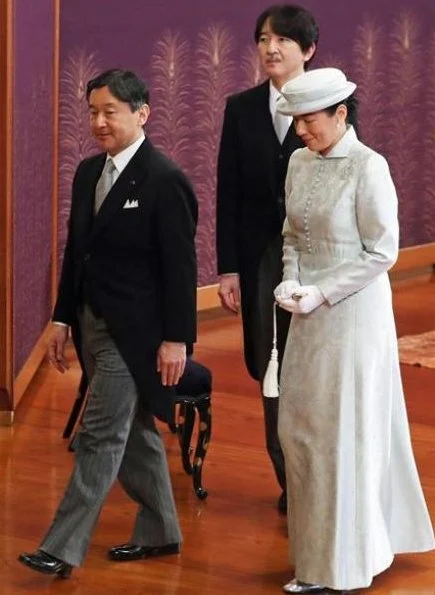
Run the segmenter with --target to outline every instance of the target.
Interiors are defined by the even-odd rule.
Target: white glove
[[[277,302],[281,308],[293,313],[300,314],[308,314],[314,310],[326,301],[325,298],[317,286],[310,285],[308,286],[300,286],[292,291],[290,298],[284,299],[276,297]]]
[[[301,286],[297,281],[291,280],[286,280],[288,281],[283,281],[276,287],[274,291],[274,295],[276,300],[290,299],[292,294],[297,289]]]

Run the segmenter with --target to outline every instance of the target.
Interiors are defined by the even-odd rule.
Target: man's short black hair
[[[269,18],[271,28],[274,33],[281,36],[289,38],[298,43],[302,51],[306,52],[313,44],[317,44],[319,37],[319,27],[312,14],[306,9],[297,5],[284,4],[270,6],[258,17],[254,35],[256,44],[258,43],[265,23]]]
[[[107,86],[113,96],[121,101],[129,104],[132,112],[136,111],[145,104],[149,104],[149,91],[144,81],[138,78],[134,72],[128,70],[118,69],[111,69],[102,73],[87,83],[86,97],[89,102],[90,93],[94,90]]]

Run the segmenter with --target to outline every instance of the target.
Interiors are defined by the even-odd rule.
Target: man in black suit
[[[52,525],[36,553],[20,555],[19,560],[34,570],[65,577],[83,561],[91,535],[107,494],[117,477],[129,496],[140,505],[130,543],[108,550],[111,560],[132,560],[179,552],[181,537],[163,444],[152,415],[168,422],[172,422],[174,411],[173,391],[184,370],[187,351],[196,338],[196,263],[194,239],[197,219],[197,202],[189,182],[177,166],[156,150],[144,135],[143,129],[150,112],[147,87],[133,72],[112,69],[89,81],[87,88],[91,128],[104,153],[80,162],[74,179],[69,230],[48,352],[49,361],[62,373],[68,368],[64,350],[70,326],[89,380],[89,395],[81,429],[77,439],[74,471]]]
[[[285,216],[284,183],[290,154],[302,145],[289,118],[276,113],[276,105],[281,87],[288,81],[302,73],[314,55],[318,38],[318,27],[312,15],[304,8],[292,4],[268,7],[257,19],[255,33],[261,64],[269,79],[261,85],[228,98],[225,113],[218,163],[217,206],[217,250],[220,279],[219,294],[223,307],[237,314],[241,306],[243,322],[245,360],[250,375],[262,383],[272,346],[273,289],[282,281],[282,227]],[[263,398],[267,448],[282,492],[277,506],[282,513],[286,513],[286,490],[284,461],[277,433],[278,399]],[[279,308],[277,314],[279,355],[283,355],[290,319],[288,313]]]

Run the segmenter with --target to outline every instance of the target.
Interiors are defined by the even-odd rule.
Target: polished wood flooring
[[[35,549],[49,524],[70,473],[72,458],[60,436],[74,400],[79,374],[77,364],[63,377],[44,364],[38,372],[18,409],[14,427],[0,429],[0,595],[42,594],[107,595],[166,595],[277,594],[292,575],[287,560],[286,521],[275,510],[279,493],[263,444],[262,410],[257,385],[250,380],[243,366],[239,319],[228,316],[202,317],[196,359],[211,367],[214,373],[213,414],[213,436],[204,469],[204,484],[210,493],[208,499],[201,503],[194,495],[190,478],[183,473],[176,437],[162,425],[185,542],[181,556],[119,564],[108,561],[105,554],[108,546],[127,541],[136,509],[118,486],[114,487],[103,510],[84,566],[73,572],[71,579],[64,581],[33,573],[15,562],[18,552]],[[435,518],[435,370],[403,366],[403,375],[415,454],[432,517]],[[367,593],[397,595],[435,595],[435,553],[398,556],[391,569],[375,579],[373,586]],[[395,307],[399,335],[435,330],[435,283],[395,289]]]

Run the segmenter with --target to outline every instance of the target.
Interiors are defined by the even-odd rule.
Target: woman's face
[[[341,139],[346,130],[346,124],[347,108],[341,104],[333,115],[324,110],[294,117],[295,130],[298,136],[300,136],[306,146],[311,150],[319,153],[323,155],[327,154],[332,147]]]

